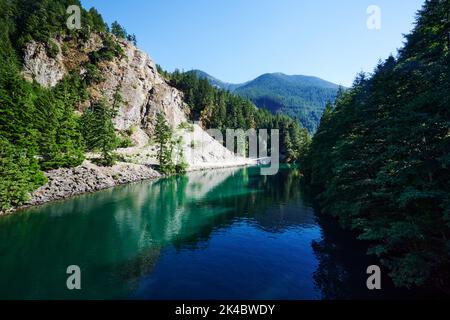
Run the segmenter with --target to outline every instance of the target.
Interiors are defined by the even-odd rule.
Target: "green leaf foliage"
[[[30,192],[42,185],[46,182],[46,178],[40,170],[39,166],[36,160],[32,155],[28,154],[26,149],[18,148],[13,145],[3,138],[0,138],[0,210],[7,210],[14,206],[19,206],[28,200]]]

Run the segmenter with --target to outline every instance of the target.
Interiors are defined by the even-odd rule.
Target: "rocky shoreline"
[[[46,172],[48,180],[46,184],[30,194],[30,199],[24,205],[5,212],[0,212],[0,215],[14,213],[15,211],[50,202],[66,199],[75,196],[98,191],[129,183],[147,180],[157,179],[163,177],[159,172],[147,166],[128,163],[118,163],[111,167],[104,167],[98,166],[89,161],[85,161],[82,165],[69,169],[63,168]]]
[[[0,216],[10,214],[23,209],[69,198],[75,196],[94,192],[130,183],[161,178],[163,174],[152,168],[157,164],[155,147],[142,143],[134,147],[123,149],[118,149],[117,153],[122,160],[110,168],[97,165],[88,159],[94,159],[99,156],[95,154],[87,154],[87,159],[80,166],[73,168],[62,168],[45,172],[48,182],[43,186],[30,194],[30,198],[25,204],[0,213]],[[183,139],[184,155],[189,166],[188,171],[198,171],[211,170],[234,167],[242,167],[256,164],[255,160],[237,156],[232,152],[228,150],[201,129],[198,125],[194,125],[192,132],[177,132]],[[142,134],[142,130],[137,129],[134,134]]]
[[[114,38],[125,54],[110,61],[105,61],[98,65],[103,81],[91,84],[88,89],[91,99],[83,105],[77,106],[80,112],[95,101],[104,100],[111,103],[116,99],[114,94],[119,93],[123,101],[118,109],[118,113],[113,121],[116,132],[125,135],[132,141],[133,146],[116,150],[119,159],[123,161],[112,167],[101,167],[88,160],[78,167],[72,168],[63,168],[46,172],[48,183],[30,194],[30,199],[23,205],[4,212],[0,211],[0,215],[9,214],[21,209],[39,205],[138,181],[157,179],[164,176],[152,168],[158,163],[155,145],[151,138],[154,134],[156,114],[161,113],[175,132],[175,138],[183,138],[182,146],[185,161],[189,166],[188,171],[206,170],[251,165],[254,161],[237,156],[207,133],[199,123],[190,124],[189,117],[190,108],[184,101],[184,94],[169,84],[158,72],[155,64],[150,57],[127,41]],[[23,75],[28,81],[35,81],[47,88],[52,88],[76,65],[82,66],[93,52],[98,52],[103,46],[101,35],[93,33],[82,49],[77,46],[71,46],[70,38],[58,37],[52,40],[59,47],[65,46],[67,50],[61,50],[56,57],[49,57],[45,44],[32,41],[26,45],[24,58]],[[93,159],[99,155],[86,154],[86,159]]]
[[[30,198],[24,205],[2,212],[0,210],[0,215],[12,214],[17,211],[51,202],[58,201],[70,198],[74,196],[81,195],[115,187],[121,185],[142,181],[151,180],[156,180],[165,176],[147,165],[136,164],[121,162],[111,167],[104,167],[96,165],[87,160],[81,165],[74,168],[63,168],[46,172],[45,174],[49,181],[46,184],[30,194]],[[227,163],[206,163],[196,166],[191,166],[187,171],[198,171],[211,170],[234,167],[244,167],[252,164],[251,161],[234,160]]]

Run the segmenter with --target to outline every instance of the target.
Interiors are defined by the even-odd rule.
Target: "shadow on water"
[[[0,298],[15,299],[109,299],[126,298],[161,299],[199,299],[203,298],[246,299],[312,299],[373,298],[365,287],[365,269],[370,262],[356,242],[343,232],[339,234],[333,221],[317,220],[311,205],[306,201],[301,187],[299,170],[294,167],[283,167],[279,174],[274,176],[260,176],[258,167],[195,172],[182,177],[175,177],[123,186],[27,210],[15,215],[0,218]],[[66,268],[70,265],[79,265],[82,271],[82,291],[69,291],[66,287]]]
[[[422,298],[429,299],[442,297],[442,293],[437,292],[427,289],[415,289],[397,288],[389,276],[389,271],[384,267],[376,256],[368,255],[369,243],[358,239],[358,233],[341,228],[337,219],[324,214],[320,214],[320,210],[315,206],[314,196],[308,188],[302,184],[304,202],[315,208],[317,223],[321,226],[322,239],[312,241],[312,247],[318,261],[318,266],[313,276],[316,287],[320,289],[322,299],[329,300],[380,300],[384,299],[395,300],[403,300]],[[368,277],[367,266],[376,265],[381,268],[381,290],[368,290],[366,283]]]

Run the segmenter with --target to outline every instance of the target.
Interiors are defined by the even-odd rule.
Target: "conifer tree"
[[[344,226],[358,231],[361,239],[370,241],[371,247],[369,253],[377,255],[389,270],[394,283],[399,286],[432,286],[445,290],[450,282],[448,271],[450,267],[449,239],[450,235],[450,184],[449,156],[450,144],[449,133],[450,115],[449,111],[450,91],[449,52],[448,37],[450,30],[448,15],[450,8],[450,0],[428,0],[418,16],[416,25],[397,59],[391,56],[377,66],[372,76],[359,75],[350,90],[340,93],[333,108],[327,108],[307,156],[302,160],[305,179],[309,181],[317,193],[322,212],[336,216]]]
[[[162,113],[157,113],[156,117],[155,132],[155,139],[157,143],[157,156],[159,163],[161,172],[167,174],[171,174],[175,173],[176,169],[172,157],[173,147],[174,149],[172,138],[173,140],[173,131]]]
[[[0,136],[0,211],[7,210],[14,206],[22,205],[29,197],[29,192],[31,192],[42,185],[46,182],[46,178],[40,170],[37,161],[33,156],[28,154],[26,149],[16,147]]]
[[[89,109],[87,109],[84,113],[81,119],[83,136],[88,151],[100,151],[102,156],[101,163],[107,166],[112,166],[115,162],[115,156],[113,151],[118,147],[118,139],[112,121],[117,112],[104,101],[94,103]]]
[[[111,26],[111,33],[117,37],[119,38],[126,39],[127,39],[128,35],[125,29],[116,21],[114,21]]]

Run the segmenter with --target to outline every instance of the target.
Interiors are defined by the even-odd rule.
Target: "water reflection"
[[[313,241],[312,246],[318,261],[318,266],[313,277],[316,285],[321,291],[322,299],[333,300],[341,300],[358,299],[373,300],[388,299],[392,300],[403,299],[431,298],[435,297],[442,298],[442,293],[436,292],[426,289],[420,289],[414,288],[408,289],[395,287],[388,275],[390,270],[385,269],[379,260],[374,256],[367,256],[368,244],[357,240],[357,234],[341,229],[335,219],[325,216],[319,215],[317,219],[322,229],[322,237],[320,241]],[[373,265],[377,265],[381,267],[382,279],[382,290],[367,290],[366,281],[368,277],[366,273],[367,267]]]
[[[68,299],[76,298],[103,299],[136,297],[141,298],[230,298],[263,299],[280,298],[289,299],[340,298],[349,296],[354,287],[348,283],[360,281],[361,271],[352,270],[351,253],[342,255],[350,244],[343,242],[341,235],[334,236],[327,225],[322,230],[317,223],[313,209],[304,201],[298,169],[283,167],[277,176],[259,176],[259,168],[229,169],[191,173],[183,177],[173,177],[152,182],[139,183],[116,188],[32,209],[0,219],[0,298],[35,298]],[[66,289],[66,267],[73,264],[79,265],[82,271],[82,291],[70,291]]]

